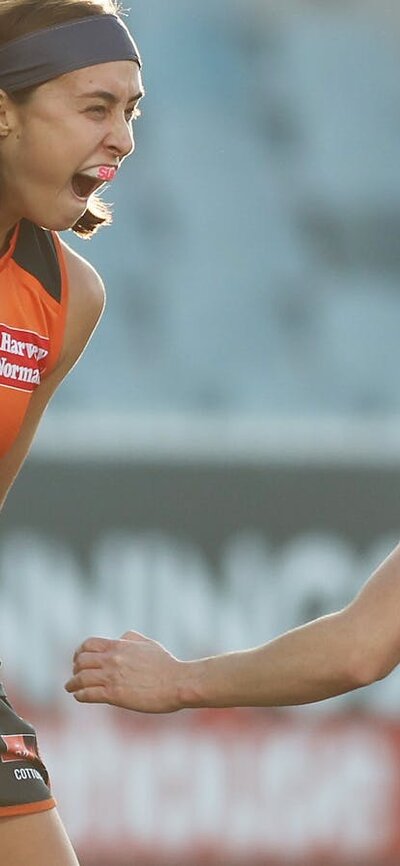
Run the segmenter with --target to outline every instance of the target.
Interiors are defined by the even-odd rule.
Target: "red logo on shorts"
[[[42,377],[46,369],[49,352],[49,338],[37,334],[31,331],[12,328],[0,323],[0,385],[30,393],[41,383]]]
[[[19,734],[13,735],[1,735],[1,739],[6,747],[6,752],[0,752],[0,758],[2,762],[12,762],[24,760],[36,760],[39,758],[37,749],[36,738],[35,734],[27,734],[23,735]]]

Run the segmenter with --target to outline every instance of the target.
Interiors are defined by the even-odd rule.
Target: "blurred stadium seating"
[[[366,415],[399,412],[400,395],[397,387],[400,253],[400,162],[398,158],[400,87],[400,60],[397,41],[387,26],[378,26],[377,4],[305,4],[251,3],[206,0],[202,4],[156,1],[138,5],[131,19],[143,48],[147,94],[137,132],[137,152],[106,196],[115,203],[115,230],[101,232],[91,244],[73,243],[91,258],[105,277],[109,296],[107,318],[79,372],[59,394],[57,406],[125,407],[135,411],[187,410],[310,414],[358,412]]]

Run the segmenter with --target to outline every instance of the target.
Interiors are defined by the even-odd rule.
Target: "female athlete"
[[[39,422],[55,390],[80,357],[98,322],[104,306],[104,287],[96,271],[58,238],[57,231],[71,228],[80,236],[90,236],[101,224],[110,222],[109,214],[95,194],[105,181],[111,180],[134,147],[132,121],[138,114],[138,103],[143,95],[140,57],[133,39],[119,16],[116,0],[0,0],[0,487],[0,508],[27,454]],[[0,690],[0,847],[2,863],[12,866],[77,866],[78,862],[57,813],[46,770],[39,753],[34,729],[14,712],[1,685]]]

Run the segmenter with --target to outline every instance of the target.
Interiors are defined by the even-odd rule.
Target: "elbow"
[[[364,688],[373,684],[383,677],[373,665],[369,666],[364,662],[351,671],[352,691],[353,690]]]
[[[368,648],[357,658],[353,659],[349,673],[352,684],[352,690],[369,686],[387,677],[392,671],[397,663],[385,657],[380,657],[376,650]]]
[[[400,662],[400,647],[398,637],[394,639],[393,634],[382,628],[376,628],[376,624],[365,620],[365,616],[360,617],[357,607],[353,605],[341,612],[341,618],[344,628],[341,633],[341,649],[345,675],[350,683],[349,690],[366,687],[386,678]]]

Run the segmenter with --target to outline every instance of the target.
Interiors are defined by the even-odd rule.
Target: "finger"
[[[108,703],[104,687],[97,686],[99,687],[86,688],[78,691],[73,694],[75,700],[81,703],[85,702],[88,703]]]
[[[83,670],[88,669],[97,669],[102,667],[103,663],[103,653],[93,652],[81,652],[76,655],[76,658],[74,658],[73,673],[76,674]]]
[[[99,653],[109,650],[115,641],[106,638],[96,637],[91,637],[86,639],[74,653],[74,661],[79,654],[83,652],[99,652]]]
[[[75,692],[87,687],[104,686],[104,674],[98,670],[85,670],[71,677],[65,685],[66,692]]]

